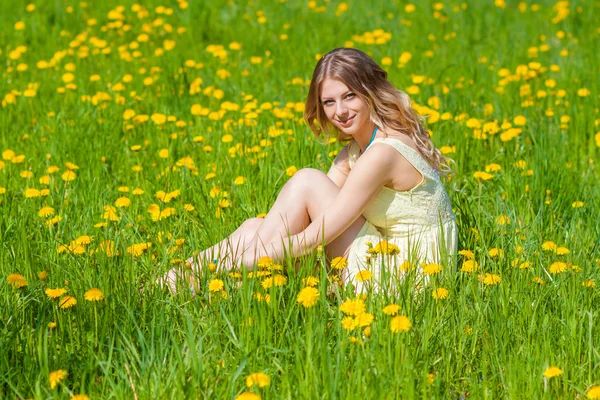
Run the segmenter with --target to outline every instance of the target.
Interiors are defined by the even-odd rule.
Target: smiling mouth
[[[345,124],[350,121],[355,117],[355,115],[345,120],[342,120],[338,119],[337,121],[343,124]]]

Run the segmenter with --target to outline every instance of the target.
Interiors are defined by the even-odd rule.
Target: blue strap
[[[365,149],[365,152],[366,150],[371,144],[374,140],[375,137],[378,130],[378,129],[377,125],[373,133],[369,143]]]

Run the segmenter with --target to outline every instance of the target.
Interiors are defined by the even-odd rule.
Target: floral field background
[[[221,399],[572,398],[600,398],[600,224],[599,3],[595,1],[522,2],[506,0],[418,2],[254,1],[85,2],[53,0],[34,2],[0,1],[0,398],[95,399],[217,398]],[[315,137],[301,119],[311,73],[319,57],[337,46],[363,49],[388,71],[391,82],[411,95],[437,147],[455,162],[446,186],[458,218],[460,251],[455,263],[428,268],[430,284],[415,291],[416,272],[410,270],[395,292],[355,296],[324,267],[323,255],[317,252],[302,259],[297,272],[290,259],[281,265],[264,261],[253,271],[215,272],[207,265],[199,279],[202,289],[193,294],[184,289],[175,297],[152,282],[197,251],[218,242],[247,218],[266,214],[282,186],[299,168],[327,169],[342,146],[334,140]],[[386,262],[385,245],[372,257]]]

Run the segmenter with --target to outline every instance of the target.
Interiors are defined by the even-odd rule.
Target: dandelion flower
[[[493,178],[493,175],[486,172],[480,171],[478,171],[473,174],[473,176],[474,178],[480,180],[488,180]]]
[[[342,328],[348,331],[354,330],[357,326],[357,321],[354,319],[356,318],[348,317],[344,317],[341,322]]]
[[[224,282],[222,280],[218,279],[214,279],[210,281],[208,285],[208,289],[213,292],[218,292],[222,290],[224,286]]]
[[[367,313],[363,313],[355,317],[355,319],[357,326],[362,328],[370,326],[374,319],[374,318],[373,314]]]
[[[438,264],[433,263],[431,264],[427,264],[423,265],[423,273],[427,275],[434,275],[438,273],[442,270],[442,266]]]
[[[357,273],[356,277],[355,277],[357,281],[362,282],[369,280],[373,277],[373,275],[370,271],[366,270],[362,270]]]
[[[312,287],[305,287],[298,293],[297,298],[297,302],[306,308],[314,306],[319,298],[319,292],[316,288]]]
[[[125,197],[119,197],[115,202],[115,206],[119,208],[126,208],[130,206],[131,202],[131,201],[129,198]]]
[[[437,288],[437,289],[433,291],[432,296],[434,299],[438,300],[443,300],[447,298],[449,293],[448,289],[444,288]]]
[[[394,244],[387,241],[382,241],[377,244],[374,248],[378,250],[377,252],[381,254],[386,254],[395,255],[399,254],[400,251],[398,247]]]
[[[494,274],[486,273],[484,278],[483,279],[483,283],[488,286],[493,286],[498,284],[502,281],[500,276],[496,274]]]
[[[54,299],[59,297],[66,293],[67,292],[66,289],[62,288],[54,288],[56,289],[51,288],[47,288],[45,291],[45,293],[50,299]]]
[[[464,249],[459,251],[458,254],[462,255],[469,259],[473,259],[474,258],[474,254],[473,251]]]
[[[564,247],[557,247],[555,251],[557,253],[555,254],[562,255],[569,254],[570,252],[568,248]]]
[[[89,396],[88,396],[84,394],[79,394],[71,397],[70,400],[90,400]]]
[[[364,302],[360,299],[356,299],[352,300],[348,300],[341,304],[339,308],[343,313],[349,315],[356,316],[360,315],[364,313],[366,309]]]
[[[563,272],[566,271],[567,266],[566,263],[562,262],[558,261],[560,262],[555,262],[551,264],[549,268],[549,272],[552,274],[558,274]]]
[[[344,269],[348,264],[348,260],[346,258],[342,257],[335,257],[331,262],[331,267],[335,269],[340,270]]]
[[[400,306],[395,304],[391,304],[386,306],[383,308],[383,313],[387,315],[394,315],[400,310]]]
[[[68,181],[73,181],[78,176],[72,170],[68,170],[62,174],[61,178],[65,181],[70,182]]]
[[[101,289],[96,288],[92,288],[87,291],[86,291],[84,295],[84,299],[88,301],[100,301],[104,299],[104,294]]]
[[[493,248],[489,250],[488,255],[491,257],[502,257],[504,253],[502,249],[497,248]]]
[[[51,207],[47,206],[43,206],[38,213],[39,216],[43,218],[51,216],[55,214],[55,209]]]
[[[60,307],[64,309],[70,308],[77,304],[77,300],[72,296],[66,296],[62,298],[59,304]]]
[[[588,399],[600,399],[600,386],[594,386],[590,388],[586,393]]]
[[[309,276],[305,278],[302,281],[305,286],[317,286],[319,282],[319,279],[313,276]]]
[[[49,375],[49,381],[51,389],[54,389],[57,385],[59,383],[65,379],[68,374],[69,373],[65,370],[58,370],[51,372]]]
[[[251,392],[244,392],[233,399],[236,400],[261,400],[260,396]]]
[[[551,251],[555,251],[557,248],[557,244],[551,241],[546,241],[541,246],[543,250]]]
[[[595,281],[590,279],[589,280],[582,282],[582,286],[587,287],[595,287],[596,285]]]
[[[547,378],[553,378],[559,376],[563,374],[563,371],[559,368],[555,366],[551,366],[544,371],[543,375]]]
[[[247,377],[245,382],[247,387],[251,387],[255,385],[256,385],[262,388],[267,386],[270,384],[270,380],[269,376],[261,372],[257,372],[251,374]]]
[[[28,283],[26,279],[23,275],[17,274],[9,274],[7,278],[7,283],[15,288],[20,288],[24,287],[28,285]]]
[[[390,322],[390,328],[391,332],[395,333],[400,332],[407,332],[411,329],[412,325],[411,321],[405,316],[401,315],[393,318]]]
[[[270,267],[274,262],[272,258],[267,256],[262,256],[264,257],[259,258],[257,262],[258,267],[261,268],[266,269]]]
[[[461,268],[461,272],[472,273],[477,271],[478,269],[478,263],[474,260],[471,259],[464,261]]]

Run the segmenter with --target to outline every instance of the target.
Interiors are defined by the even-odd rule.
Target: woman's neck
[[[372,138],[374,139],[373,134],[377,127],[374,123],[370,123],[363,131],[354,135],[354,139],[359,146],[360,154],[363,154],[366,150],[370,143]]]

